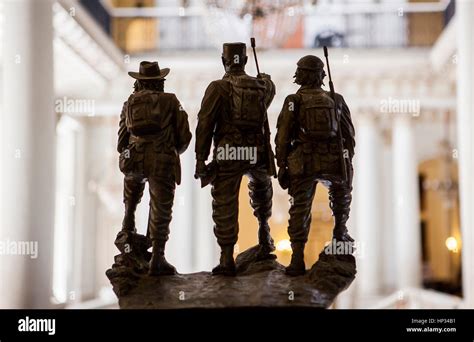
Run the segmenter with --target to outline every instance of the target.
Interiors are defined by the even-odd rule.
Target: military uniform
[[[130,95],[129,99],[125,102],[120,116],[118,146],[120,154],[120,168],[124,175],[124,195],[125,213],[122,230],[131,232],[135,231],[135,210],[142,197],[146,181],[149,183],[150,199],[150,209],[147,233],[150,237],[154,245],[154,252],[163,255],[165,243],[168,239],[174,196],[175,184],[180,184],[181,174],[179,154],[185,151],[191,139],[187,116],[174,94],[150,90],[140,90]]]
[[[215,176],[212,185],[214,231],[219,245],[230,253],[238,238],[238,199],[240,186],[243,175],[247,175],[249,179],[249,187],[250,203],[259,222],[259,244],[264,247],[263,257],[274,249],[269,230],[268,220],[271,215],[272,199],[271,169],[270,164],[274,162],[272,157],[270,161],[271,147],[266,139],[264,125],[266,119],[266,109],[273,99],[275,92],[274,83],[267,77],[255,78],[247,75],[243,70],[226,71],[223,79],[214,81],[207,87],[198,116],[195,151],[197,161],[206,161],[210,152],[212,141],[214,141],[213,161]],[[256,161],[253,165],[249,160],[218,159],[218,152],[220,148],[224,149],[231,148],[247,147],[256,149]],[[246,87],[245,83],[249,87],[255,87],[255,91],[246,95],[238,94],[238,86]],[[213,273],[221,273],[216,268]],[[238,46],[244,48],[245,43]]]
[[[288,191],[291,197],[290,216],[288,230],[293,251],[293,255],[298,261],[291,264],[287,272],[297,274],[304,273],[304,263],[302,264],[304,246],[307,241],[311,222],[311,210],[317,184],[321,183],[328,187],[329,191],[330,206],[333,212],[335,222],[333,234],[335,239],[346,241],[353,241],[347,232],[346,224],[349,214],[351,199],[353,167],[352,160],[355,145],[354,136],[354,128],[351,121],[350,112],[342,96],[335,94],[337,104],[333,101],[331,94],[318,87],[302,85],[296,94],[289,95],[286,99],[278,119],[276,141],[276,159],[281,171],[288,173]],[[348,179],[343,180],[339,142],[337,134],[339,128],[342,132]],[[292,268],[298,262],[299,271]]]

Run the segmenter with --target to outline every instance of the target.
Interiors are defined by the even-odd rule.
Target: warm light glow
[[[445,244],[449,251],[456,253],[458,252],[458,242],[456,238],[451,236],[447,238]]]
[[[291,251],[291,244],[289,240],[288,239],[284,239],[277,242],[276,247],[277,251],[283,252],[284,251],[292,252]]]

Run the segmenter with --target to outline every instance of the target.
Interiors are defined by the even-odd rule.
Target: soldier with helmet
[[[135,211],[143,195],[145,184],[148,180],[150,196],[150,209],[147,234],[152,240],[152,256],[149,267],[149,275],[168,275],[177,273],[174,267],[165,260],[165,245],[169,235],[169,226],[171,219],[175,188],[175,184],[180,184],[181,174],[179,155],[186,150],[191,139],[188,122],[187,115],[174,94],[164,92],[164,80],[170,70],[166,68],[160,69],[157,62],[144,62],[140,63],[139,72],[129,72],[130,76],[136,79],[134,91],[124,104],[120,118],[117,149],[120,154],[120,168],[124,175],[124,195],[125,213],[121,230],[126,234],[132,234],[136,232],[135,221]]]
[[[225,43],[223,46],[222,61],[226,73],[222,79],[211,82],[206,90],[198,117],[198,123],[196,131],[196,178],[200,178],[204,185],[210,182],[212,186],[214,231],[221,249],[220,264],[213,269],[213,274],[235,275],[235,265],[233,253],[238,236],[238,198],[242,175],[249,176],[249,187],[250,203],[259,224],[258,236],[259,246],[257,258],[262,259],[276,257],[270,253],[275,249],[267,219],[271,216],[272,198],[272,189],[271,176],[275,175],[274,159],[269,139],[269,134],[266,130],[266,110],[272,101],[275,93],[275,86],[268,75],[261,74],[256,78],[245,74],[245,66],[247,62],[246,44],[242,43]],[[256,151],[256,162],[249,160],[232,160],[232,158],[219,158],[217,150],[224,148],[250,148]],[[212,143],[214,143],[213,160],[210,164],[206,165]]]
[[[355,144],[355,134],[349,109],[341,94],[327,92],[321,88],[325,76],[324,63],[316,56],[308,55],[298,60],[295,81],[300,87],[295,94],[287,96],[278,119],[276,139],[276,156],[279,169],[278,178],[281,186],[288,191],[291,197],[291,204],[288,231],[293,252],[290,265],[286,268],[286,273],[293,276],[305,274],[304,250],[308,237],[311,221],[311,210],[317,184],[321,183],[328,187],[330,203],[334,218],[333,239],[350,243],[354,242],[347,230],[346,223],[348,219],[352,195],[352,160]]]

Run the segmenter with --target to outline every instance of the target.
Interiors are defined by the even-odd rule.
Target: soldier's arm
[[[265,99],[266,108],[268,108],[272,102],[274,98],[276,92],[276,88],[274,83],[271,79],[270,75],[261,73],[259,76],[265,83],[266,90]]]
[[[127,102],[125,102],[123,106],[122,111],[120,115],[119,127],[118,136],[118,140],[117,149],[119,153],[123,153],[121,152],[128,146],[129,142],[130,134],[127,129],[125,122],[125,116],[127,108]]]
[[[344,99],[342,95],[336,93],[336,99],[341,110],[341,117],[342,133],[344,141],[345,148],[349,150],[350,157],[352,158],[354,154],[355,148],[355,131],[354,126],[352,122],[351,115],[349,108]]]
[[[196,143],[195,147],[196,159],[199,161],[206,161],[209,155],[214,131],[216,123],[217,114],[221,105],[221,92],[217,83],[217,81],[213,81],[207,88],[201,104],[201,108],[198,114],[198,122],[196,130]]]
[[[176,119],[176,130],[177,136],[176,147],[179,154],[183,153],[188,147],[191,139],[192,135],[189,128],[188,116],[184,109],[181,105],[178,99],[174,97],[175,101],[174,102],[174,108]]]
[[[285,100],[282,109],[278,118],[277,127],[277,133],[275,138],[276,150],[276,157],[278,166],[282,167],[286,166],[286,162],[288,155],[293,135],[295,120],[295,113],[298,108],[298,99],[296,95],[289,95]]]

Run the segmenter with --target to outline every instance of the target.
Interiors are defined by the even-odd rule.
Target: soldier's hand
[[[262,79],[266,79],[271,80],[271,76],[268,74],[263,73],[259,73],[257,77],[257,78]]]
[[[207,172],[207,168],[205,162],[201,160],[197,160],[196,165],[194,177],[196,179],[198,179],[206,176]]]
[[[280,167],[278,173],[278,181],[280,185],[284,190],[288,189],[289,185],[289,176],[288,169],[285,167]]]

